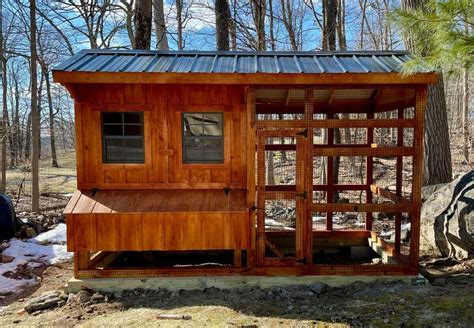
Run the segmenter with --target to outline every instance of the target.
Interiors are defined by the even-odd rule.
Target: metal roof
[[[402,64],[411,59],[410,55],[405,51],[375,52],[366,51],[362,52],[242,52],[220,51],[154,51],[132,50],[83,50],[54,68],[53,71],[80,72],[134,72],[177,73],[297,73],[305,74],[324,73],[387,73],[400,72]]]

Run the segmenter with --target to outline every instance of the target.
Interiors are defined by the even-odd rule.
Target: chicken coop
[[[68,251],[74,252],[75,278],[228,275],[413,275],[418,273],[424,112],[428,85],[437,81],[437,73],[422,71],[409,75],[401,75],[401,67],[411,56],[404,52],[215,52],[84,50],[53,69],[54,80],[67,88],[75,103],[77,189],[66,207]]]

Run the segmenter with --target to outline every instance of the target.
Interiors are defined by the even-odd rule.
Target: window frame
[[[187,165],[219,165],[225,163],[225,125],[224,120],[225,118],[224,111],[186,111],[181,113],[181,129],[182,159],[182,164]],[[205,114],[220,115],[220,126],[221,136],[185,136],[185,123],[184,119],[186,115],[198,115],[201,114]],[[186,158],[186,140],[190,138],[205,140],[221,140],[220,159],[218,160],[190,160]],[[203,121],[201,126],[205,127],[204,121]]]
[[[128,111],[101,111],[101,122],[102,156],[102,164],[132,164],[145,164],[146,156],[145,133],[145,111]],[[107,160],[107,148],[106,141],[108,140],[142,140],[142,158],[139,160],[129,160],[125,161],[121,160]],[[121,114],[122,119],[122,123],[104,123],[104,114]],[[105,125],[112,126],[121,126],[122,130],[122,135],[105,135]],[[124,135],[125,131],[125,126],[141,126],[141,135],[137,135],[129,136]],[[125,114],[140,114],[140,123],[125,123]]]

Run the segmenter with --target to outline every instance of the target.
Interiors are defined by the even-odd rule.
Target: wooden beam
[[[310,122],[306,122],[302,120],[285,120],[281,121],[277,120],[260,120],[256,122],[256,127],[259,129],[274,128],[280,128],[284,129],[293,128],[305,128],[309,126],[313,128],[372,128],[387,127],[385,128],[394,127],[407,128],[414,127],[417,121],[413,119],[339,119],[327,119],[325,120],[314,120]]]
[[[391,213],[404,212],[412,212],[414,206],[410,204],[367,204],[363,203],[359,204],[352,203],[319,203],[317,204],[313,204],[313,211],[318,212],[377,212]]]
[[[53,71],[53,76],[54,82],[65,83],[113,83],[178,84],[214,84],[218,85],[225,84],[257,85],[261,84],[274,85],[282,84],[282,80],[286,85],[291,85],[295,84],[299,85],[344,84],[385,84],[389,85],[396,84],[427,84],[436,83],[439,76],[435,73],[418,73],[410,75],[403,75],[394,72],[390,73],[346,73],[342,74],[320,73],[206,73],[175,73],[169,72],[165,73],[151,72],[83,72]]]
[[[385,157],[410,156],[414,156],[415,151],[412,147],[397,147],[361,148],[354,148],[349,145],[347,147],[329,148],[313,148],[313,156],[358,156]]]

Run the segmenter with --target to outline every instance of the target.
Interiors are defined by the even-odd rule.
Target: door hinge
[[[305,129],[302,131],[295,134],[298,135],[302,136],[306,138],[308,137],[308,131],[309,130]]]
[[[305,191],[301,193],[297,193],[296,195],[296,198],[307,199],[307,192]]]

